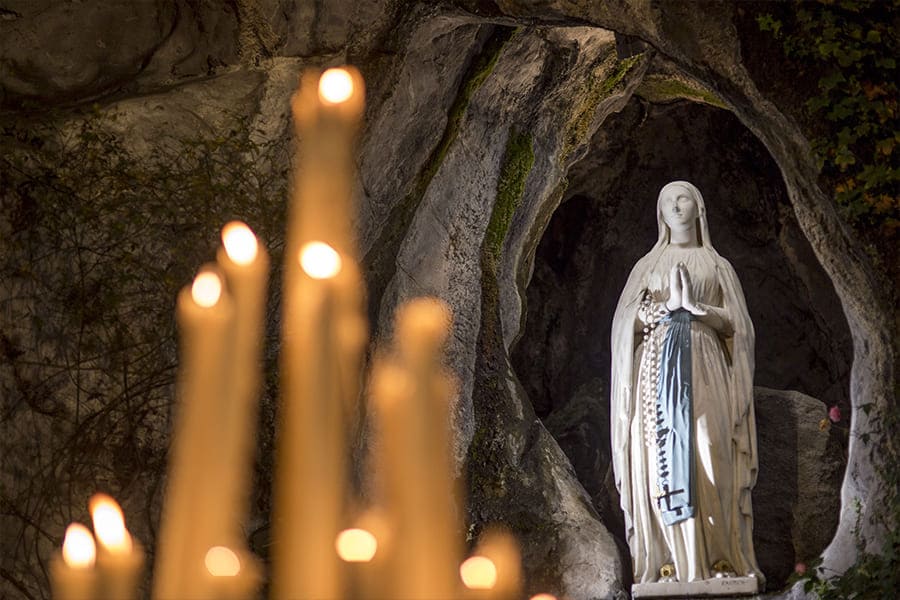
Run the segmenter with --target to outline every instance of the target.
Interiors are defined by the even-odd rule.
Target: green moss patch
[[[566,124],[560,156],[560,162],[564,164],[574,150],[585,142],[599,106],[601,102],[623,88],[626,77],[636,66],[649,60],[645,52],[618,62],[613,52],[590,73],[581,87],[575,94],[580,100],[574,106],[571,117]]]
[[[635,91],[635,94],[650,102],[661,104],[673,102],[679,100],[690,100],[725,109],[725,105],[719,97],[710,91],[702,87],[677,78],[660,75],[649,75],[643,80]]]
[[[515,211],[521,203],[527,178],[535,159],[531,135],[511,131],[507,142],[503,164],[498,183],[497,198],[485,236],[484,251],[488,266],[494,271],[501,255],[503,242]]]

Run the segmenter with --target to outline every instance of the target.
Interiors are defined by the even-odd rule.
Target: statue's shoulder
[[[733,275],[736,273],[730,261],[721,255],[715,252],[716,267],[725,271]]]
[[[652,267],[659,254],[651,250],[640,258],[637,261],[632,268],[631,273],[641,273],[647,269]]]

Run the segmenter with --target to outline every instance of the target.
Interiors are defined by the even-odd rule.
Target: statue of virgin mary
[[[700,581],[713,578],[756,577],[760,588],[764,583],[753,553],[751,491],[757,475],[757,449],[752,387],[754,363],[754,332],[740,284],[731,264],[717,253],[710,239],[704,202],[699,190],[689,182],[675,180],[662,188],[657,201],[658,241],[633,268],[619,300],[612,327],[611,424],[614,475],[624,513],[635,583]]]

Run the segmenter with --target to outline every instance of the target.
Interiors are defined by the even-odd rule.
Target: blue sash
[[[678,308],[662,320],[669,322],[661,352],[656,408],[656,427],[658,455],[658,491],[657,500],[665,525],[674,525],[695,515],[693,480],[693,445],[691,327],[692,313]]]

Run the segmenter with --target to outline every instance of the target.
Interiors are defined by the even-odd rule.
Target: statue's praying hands
[[[673,311],[681,308],[696,316],[704,316],[708,314],[708,309],[698,302],[694,302],[694,294],[691,285],[690,275],[686,266],[682,261],[670,269],[670,296],[666,303],[667,310]]]

